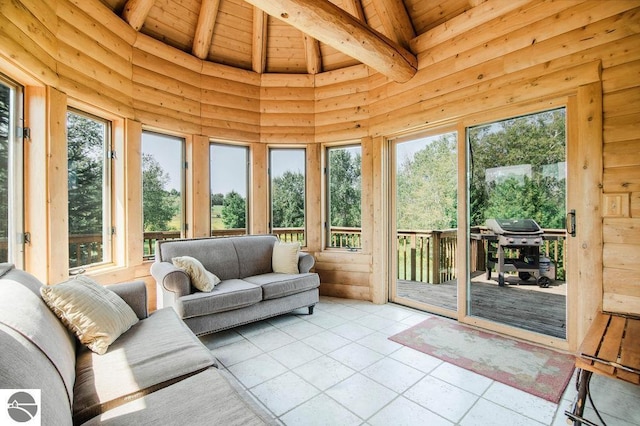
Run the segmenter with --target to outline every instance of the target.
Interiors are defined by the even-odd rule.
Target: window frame
[[[324,165],[323,169],[324,197],[324,207],[323,211],[325,216],[323,221],[325,244],[325,248],[331,250],[344,250],[353,251],[362,250],[362,219],[363,215],[362,196],[362,155],[363,147],[361,141],[351,141],[338,144],[328,144],[324,146]],[[336,150],[349,148],[359,148],[361,162],[360,167],[360,224],[359,228],[360,238],[359,236],[360,244],[356,246],[331,246],[332,236],[331,209],[331,188],[330,179],[331,177],[330,152]]]
[[[114,130],[115,124],[113,120],[85,110],[79,107],[68,105],[65,116],[71,113],[92,120],[103,123],[105,127],[103,149],[103,163],[102,192],[102,261],[74,266],[68,265],[68,270],[70,275],[75,275],[83,273],[87,270],[102,267],[106,265],[114,264],[116,257],[114,250],[115,249],[114,238],[117,228],[115,222],[116,220],[113,208],[115,195],[114,168],[115,153]],[[71,237],[70,228],[67,233],[67,237]],[[67,170],[67,183],[69,176],[69,170]],[[67,149],[67,163],[68,161],[68,147]]]
[[[242,149],[245,154],[245,201],[245,231],[243,235],[250,234],[251,230],[250,228],[251,196],[251,187],[250,182],[251,170],[251,151],[250,146],[211,139],[209,145],[209,192],[210,196],[209,199],[211,204],[211,199],[213,193],[212,189],[213,177],[212,169],[213,163],[213,154],[212,150],[214,146],[236,149]],[[213,205],[211,205],[209,218],[210,220],[209,226],[210,232],[210,236],[214,236],[237,235],[235,232],[229,232],[225,229],[220,232],[214,232],[212,220],[211,218]]]

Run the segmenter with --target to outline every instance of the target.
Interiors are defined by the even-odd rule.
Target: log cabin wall
[[[316,255],[324,293],[384,302],[386,298],[385,240],[385,136],[442,123],[453,123],[483,111],[541,101],[554,95],[584,92],[577,99],[591,101],[585,90],[595,84],[602,90],[602,123],[602,155],[584,166],[597,168],[601,189],[578,195],[599,201],[591,206],[595,219],[582,224],[578,232],[597,233],[593,249],[602,253],[600,262],[586,268],[596,269],[580,292],[579,321],[586,324],[593,307],[640,314],[640,156],[640,2],[636,0],[586,1],[488,1],[412,40],[411,45],[419,60],[419,71],[407,84],[397,84],[361,64],[316,75],[260,74],[205,62],[159,43],[132,29],[97,0],[3,1],[0,13],[0,70],[27,87],[26,117],[33,136],[25,149],[27,206],[25,212],[27,229],[37,236],[26,250],[26,267],[45,281],[54,283],[67,276],[67,264],[57,247],[66,245],[66,197],[58,192],[66,186],[66,150],[64,116],[68,104],[111,118],[125,148],[121,216],[125,231],[118,247],[128,251],[122,266],[95,275],[102,283],[142,278],[153,288],[148,272],[149,264],[142,261],[140,205],[140,135],[143,127],[186,137],[188,157],[198,161],[189,170],[191,236],[207,235],[209,218],[201,206],[208,201],[208,139],[226,140],[250,145],[252,150],[251,231],[268,232],[267,146],[271,144],[307,145],[307,168],[316,167],[307,177],[309,250]],[[363,150],[363,250],[356,254],[325,250],[322,235],[322,180],[320,169],[325,144],[360,140]],[[594,84],[594,68],[601,72]]]

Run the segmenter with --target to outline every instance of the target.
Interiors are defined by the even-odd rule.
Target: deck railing
[[[397,236],[397,279],[437,284],[458,278],[456,274],[457,229],[447,229],[445,230],[399,230]],[[102,244],[102,234],[97,234],[71,235],[69,241],[70,268],[101,262]],[[564,257],[566,250],[565,230],[545,229],[544,242],[540,250],[541,255],[548,257],[555,265],[557,279],[565,279],[564,264]],[[362,234],[360,228],[332,227],[330,238],[331,247],[355,249],[362,247]],[[471,271],[486,271],[487,253],[489,248],[487,239],[472,238],[470,242],[470,263]],[[144,233],[144,259],[152,259],[155,255],[155,242],[161,240],[181,239],[181,231],[155,231]],[[305,228],[276,228],[272,232],[283,241],[290,242],[297,241],[305,245]],[[224,230],[215,230],[211,232],[212,236],[246,235],[246,228]],[[0,255],[7,251],[6,241],[2,240],[0,244]],[[480,228],[473,228],[471,234],[481,234],[486,231]]]

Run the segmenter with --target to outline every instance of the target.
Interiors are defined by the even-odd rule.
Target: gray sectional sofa
[[[298,256],[298,274],[277,273],[272,271],[272,258],[274,246],[278,240],[275,235],[251,235],[246,236],[172,240],[158,241],[156,245],[155,261],[151,267],[151,272],[157,283],[157,294],[158,306],[172,307],[196,335],[203,335],[307,307],[310,315],[319,299],[319,276],[310,271],[316,260],[309,254],[300,252]],[[205,269],[219,277],[221,282],[215,286],[212,292],[200,292],[192,285],[189,275],[172,263],[172,258],[181,256],[190,256],[200,261]]]
[[[8,264],[0,264],[0,389],[40,390],[41,400],[37,408],[43,425],[170,425],[174,424],[205,425],[252,425],[273,424],[274,420],[261,409],[223,371],[217,370],[214,356],[185,325],[172,309],[161,309],[148,315],[146,288],[143,282],[120,284],[107,287],[122,298],[139,318],[138,322],[113,342],[105,354],[99,355],[82,346],[43,301],[39,291],[42,284],[35,277]]]

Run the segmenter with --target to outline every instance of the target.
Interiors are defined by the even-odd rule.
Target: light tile
[[[437,426],[453,426],[453,423],[443,418],[421,406],[401,396],[400,396],[371,418],[369,419],[368,423],[373,426],[387,426],[391,425],[398,426],[416,426],[420,425]]]
[[[350,340],[355,341],[360,339],[374,332],[374,330],[352,322],[349,322],[338,326],[331,329],[332,332]]]
[[[494,381],[486,377],[443,361],[431,374],[433,376],[477,395],[482,395]]]
[[[215,333],[206,335],[200,337],[201,342],[208,348],[212,350],[226,345],[244,340],[244,337],[238,333],[234,330],[225,330]]]
[[[339,316],[348,320],[352,321],[362,317],[368,315],[367,313],[361,310],[347,306],[343,306],[339,309],[331,310],[331,313]]]
[[[243,338],[242,340],[234,343],[217,348],[212,350],[213,355],[226,367],[229,367],[235,364],[257,356],[263,353],[262,350]]]
[[[328,329],[344,324],[349,321],[344,318],[340,317],[327,312],[319,311],[308,317],[303,319],[323,328]]]
[[[412,326],[416,325],[422,322],[427,319],[432,317],[431,315],[419,314],[414,313],[408,317],[401,320],[401,323]]]
[[[412,326],[405,324],[401,322],[394,322],[394,324],[386,328],[379,330],[379,332],[384,334],[390,337],[391,336],[399,333],[406,330]]]
[[[247,337],[255,335],[274,330],[275,328],[273,325],[266,321],[259,321],[234,328],[233,330],[237,332],[245,337]]]
[[[282,374],[286,372],[287,368],[267,354],[263,354],[256,357],[231,366],[227,370],[236,377],[245,387],[250,388]]]
[[[360,425],[362,421],[360,418],[326,395],[321,394],[306,402],[287,413],[280,418],[285,425],[298,426],[331,426],[335,425],[348,426],[353,426]]]
[[[296,339],[289,335],[275,328],[267,332],[254,335],[248,336],[248,340],[261,349],[266,352],[270,351],[294,342]]]
[[[269,352],[270,355],[286,367],[292,369],[304,364],[316,358],[320,357],[322,353],[314,349],[308,345],[300,341],[296,341]]]
[[[345,407],[364,419],[366,419],[381,409],[394,399],[397,395],[396,393],[387,388],[360,374],[355,374],[324,392]]]
[[[381,333],[373,333],[357,341],[361,345],[380,353],[384,355],[388,355],[402,348],[404,345],[389,340],[387,336]]]
[[[330,353],[329,356],[357,371],[365,368],[385,357],[379,353],[360,345],[356,343],[352,343]]]
[[[424,373],[398,361],[388,358],[384,358],[361,371],[362,374],[391,389],[398,393],[402,393],[424,377]]]
[[[471,409],[459,424],[462,426],[484,426],[488,425],[497,426],[541,426],[544,424],[536,421],[521,414],[515,412],[486,400],[480,399]]]
[[[389,357],[404,363],[425,373],[429,373],[444,361],[408,347],[404,347],[394,352]]]
[[[329,353],[350,343],[351,341],[334,333],[330,331],[325,331],[318,334],[313,335],[303,339],[303,342],[316,349],[324,353]]]
[[[287,372],[252,388],[251,391],[267,408],[277,416],[281,415],[308,400],[312,398],[320,393],[318,389],[311,385],[295,374],[291,372]]]
[[[293,313],[289,314],[281,315],[265,320],[270,324],[276,327],[280,328],[305,321],[303,319]]]
[[[376,313],[376,315],[389,319],[396,321],[401,321],[409,317],[415,313],[415,311],[413,311],[395,306],[390,304],[383,305],[383,308]]]
[[[354,321],[356,323],[372,329],[377,331],[385,329],[397,324],[397,321],[392,320],[385,318],[379,316],[374,314],[368,314],[365,316],[361,317]]]
[[[557,405],[551,402],[509,386],[498,382],[494,382],[483,395],[484,398],[490,401],[543,423],[548,424],[552,422],[556,409]]]
[[[420,381],[404,393],[404,396],[424,407],[455,423],[459,421],[480,397],[430,376],[427,376]]]
[[[325,329],[310,322],[300,320],[300,322],[293,324],[281,327],[280,330],[299,340],[303,339],[309,336],[325,331]]]
[[[336,360],[327,356],[322,356],[296,368],[294,372],[321,390],[325,390],[331,387],[354,374],[355,371]]]

